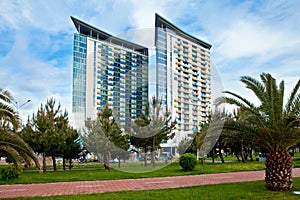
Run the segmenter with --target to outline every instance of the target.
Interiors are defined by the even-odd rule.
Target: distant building
[[[113,36],[73,17],[71,18],[78,32],[74,34],[73,71],[72,107],[74,127],[78,129],[84,126],[85,120],[89,118],[95,119],[98,111],[104,106],[108,104],[110,108],[114,110],[122,126],[130,126],[130,121],[141,114],[142,111],[144,110],[148,100],[148,50],[147,48]]]
[[[174,119],[176,118],[177,123],[175,140],[162,144],[163,147],[173,147],[177,146],[180,140],[188,136],[195,131],[199,130],[199,124],[208,122],[208,118],[211,106],[211,70],[210,51],[211,45],[184,32],[157,14],[155,15],[155,39],[157,64],[156,87],[156,96],[162,99],[163,103],[169,111],[170,110]],[[175,148],[171,148],[174,154]]]

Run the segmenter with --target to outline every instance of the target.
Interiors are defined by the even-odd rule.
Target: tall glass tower
[[[102,107],[107,105],[112,109],[117,116],[122,126],[129,127],[131,119],[138,117],[145,108],[148,100],[148,50],[147,48],[113,36],[73,17],[71,18],[78,32],[74,34],[73,75],[72,106],[74,126],[78,129],[84,126],[85,120],[88,118],[95,119]]]
[[[211,72],[210,51],[211,45],[188,34],[178,28],[157,14],[155,15],[155,39],[157,66],[156,70],[157,74],[156,93],[157,97],[161,98],[163,103],[172,114],[172,117],[177,120],[177,131],[175,139],[177,144],[183,137],[189,136],[193,132],[199,130],[199,125],[202,123],[207,123],[211,105]]]

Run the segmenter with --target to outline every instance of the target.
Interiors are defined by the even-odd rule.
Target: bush
[[[17,179],[19,177],[20,173],[20,171],[14,166],[9,165],[9,166],[6,167],[1,170],[2,179],[5,180],[13,179]]]
[[[190,171],[194,169],[197,163],[197,159],[195,155],[190,153],[186,153],[184,154],[180,157],[179,162],[180,166],[182,167],[184,171]]]

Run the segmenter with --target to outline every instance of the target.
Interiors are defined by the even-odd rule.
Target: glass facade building
[[[148,100],[148,48],[121,39],[108,34],[100,30],[73,17],[71,18],[78,32],[74,34],[73,76],[73,89],[72,106],[74,126],[78,129],[84,126],[84,123],[87,118],[95,119],[102,107],[108,105],[114,112],[117,116],[121,126],[129,127],[131,120],[139,116],[145,108]]]
[[[162,101],[168,110],[172,113],[172,117],[177,120],[176,134],[175,139],[177,143],[183,138],[198,130],[201,123],[207,123],[210,112],[211,104],[211,77],[210,68],[211,64],[210,59],[210,51],[211,45],[184,32],[157,14],[156,13],[155,26],[155,38],[157,65],[156,76],[157,80],[156,95],[163,100]]]

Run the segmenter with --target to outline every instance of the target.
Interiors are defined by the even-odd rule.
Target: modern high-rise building
[[[104,106],[108,105],[116,114],[122,126],[130,127],[130,121],[141,114],[145,109],[148,99],[148,49],[140,45],[115,37],[73,17],[71,18],[78,32],[74,34],[73,71],[72,106],[74,127],[78,129],[82,128],[87,118],[95,119],[99,110]]]
[[[178,143],[181,139],[198,130],[201,123],[207,123],[211,105],[211,72],[210,51],[211,45],[184,32],[157,14],[155,15],[155,39],[157,66],[156,84],[156,96],[162,99],[162,102],[171,113],[173,118],[177,120],[177,124],[175,141],[169,141],[173,143]]]

